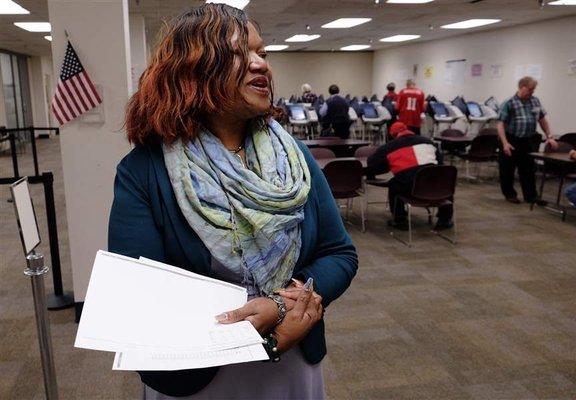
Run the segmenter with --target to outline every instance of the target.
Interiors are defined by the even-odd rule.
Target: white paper
[[[526,76],[527,75],[526,70],[526,66],[524,65],[516,65],[515,68],[514,76],[514,80],[517,81]]]
[[[503,75],[503,64],[493,64],[491,65],[490,66],[490,77],[495,78],[501,78]]]
[[[214,351],[196,352],[130,352],[116,353],[113,368],[115,370],[143,371],[150,370],[162,370],[169,371],[186,369],[205,368],[245,362],[268,360],[269,358],[264,348],[261,344],[230,349]]]
[[[145,262],[99,250],[95,260],[74,347],[106,351],[121,352],[135,350],[152,352],[215,351],[261,343],[262,339],[250,322],[246,321],[228,325],[218,324],[215,319],[215,315],[244,306],[247,300],[247,294],[244,288],[220,281],[192,276],[190,272],[174,267],[169,270],[154,263]]]
[[[446,62],[445,67],[444,81],[446,85],[451,86],[460,85],[464,84],[465,80],[466,70],[466,60],[452,60]]]
[[[527,76],[529,76],[539,81],[542,77],[542,65],[540,64],[530,64],[532,65],[527,65],[525,71]]]

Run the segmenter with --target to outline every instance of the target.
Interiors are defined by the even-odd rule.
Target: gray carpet
[[[564,224],[557,215],[540,208],[531,212],[527,205],[514,205],[504,202],[495,183],[470,183],[461,179],[457,190],[456,209],[460,242],[454,246],[428,232],[424,212],[417,212],[415,246],[410,250],[390,237],[384,223],[388,216],[383,205],[371,205],[367,233],[358,230],[358,218],[352,214],[349,229],[359,250],[360,270],[350,290],[326,311],[329,353],[324,363],[328,396],[333,399],[569,399],[576,398],[576,226],[575,211]],[[12,205],[6,202],[10,191],[3,185],[0,189],[0,399],[43,399],[44,392],[29,279],[21,273],[25,266],[17,233]],[[135,399],[141,397],[141,385],[135,373],[111,371],[112,354],[73,349],[76,326],[72,310],[50,312],[60,399]],[[41,170],[52,170],[55,175],[55,191],[65,289],[72,288],[61,165],[58,138],[38,142]],[[42,188],[34,185],[32,192],[44,242],[39,249],[50,259]],[[11,163],[8,154],[0,154],[0,176],[11,176]],[[23,173],[32,173],[30,149],[20,155]],[[385,190],[371,191],[371,199],[385,198]],[[48,277],[47,288],[53,287]],[[547,188],[554,190],[552,181]]]

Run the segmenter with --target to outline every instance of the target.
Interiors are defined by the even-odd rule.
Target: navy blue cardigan
[[[113,252],[135,258],[141,256],[180,267],[196,273],[212,276],[210,252],[190,226],[181,212],[174,195],[164,162],[161,146],[150,147],[136,146],[118,165],[114,188],[114,198],[109,223],[108,250]],[[310,170],[312,183],[308,200],[305,206],[305,219],[301,226],[302,245],[300,255],[293,275],[305,281],[309,277],[314,278],[314,288],[322,297],[325,308],[348,288],[356,272],[358,262],[355,248],[343,225],[338,209],[324,175],[306,147],[300,143]],[[151,371],[139,372],[143,382],[159,392],[172,396],[185,396],[193,394],[205,387],[215,376],[217,368],[174,371]],[[324,321],[319,321],[299,345],[308,363],[319,363],[327,352],[324,334]]]

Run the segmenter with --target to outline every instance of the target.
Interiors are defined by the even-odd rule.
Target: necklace
[[[244,148],[243,144],[241,144],[235,149],[226,149],[231,153],[239,158],[242,165],[245,165],[244,160],[241,154],[240,153],[243,149]]]
[[[238,155],[239,152],[243,150],[243,145],[241,144],[235,149],[226,149],[235,155]]]

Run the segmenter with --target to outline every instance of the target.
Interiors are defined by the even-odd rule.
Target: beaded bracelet
[[[279,362],[280,360],[280,354],[279,354],[277,346],[278,342],[276,338],[271,334],[270,334],[265,337],[264,338],[263,346],[265,350],[269,357],[269,358],[270,359],[265,361]]]

